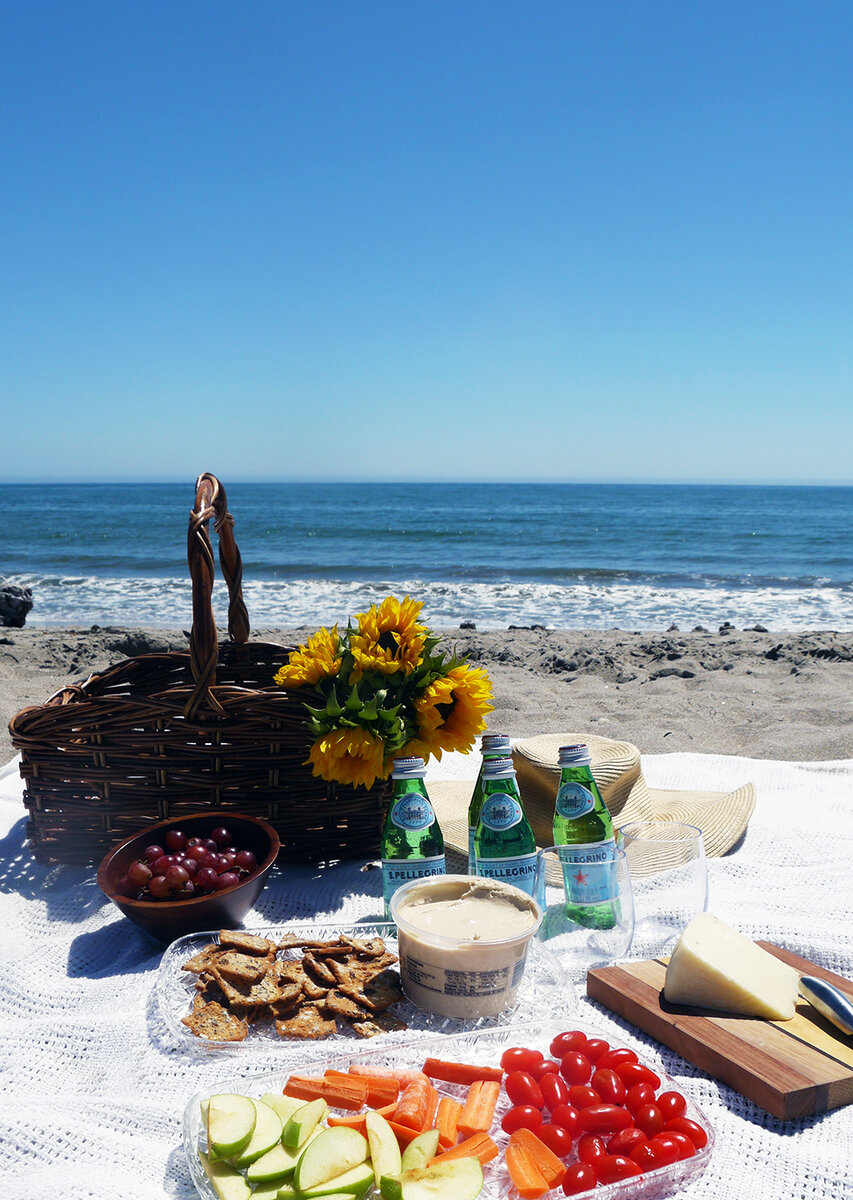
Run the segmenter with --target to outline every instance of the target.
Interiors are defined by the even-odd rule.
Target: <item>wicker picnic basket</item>
[[[375,856],[390,794],[388,784],[356,789],[314,778],[306,765],[308,738],[303,702],[314,697],[274,685],[274,674],[288,660],[288,648],[248,640],[249,622],[242,596],[242,561],[234,539],[224,488],[214,476],[204,473],[198,480],[188,536],[188,559],[192,585],[193,620],[189,652],[148,654],[125,660],[84,682],[64,687],[40,706],[24,709],[9,723],[13,744],[21,751],[30,847],[38,861],[97,862],[110,847],[149,823],[204,810],[231,810],[269,819],[280,835],[283,857],[313,862]],[[218,537],[220,564],[229,589],[228,642],[218,645],[212,606],[214,557],[207,526],[212,516]]]

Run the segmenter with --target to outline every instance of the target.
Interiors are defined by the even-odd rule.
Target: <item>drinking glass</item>
[[[538,852],[534,895],[543,913],[543,919],[537,934],[539,940],[548,943],[548,949],[557,954],[563,966],[570,970],[581,970],[598,963],[605,963],[625,956],[630,948],[634,930],[634,913],[631,882],[625,851],[615,848],[610,866],[610,900],[598,909],[610,910],[604,926],[581,923],[570,914],[577,909],[569,909],[564,870],[559,847],[547,847]],[[595,919],[595,914],[590,913],[590,920]]]
[[[708,874],[701,829],[691,825],[667,821],[636,821],[619,828],[616,843],[625,853],[631,878],[635,912],[634,956],[653,957],[671,952],[678,937],[692,918],[708,908]]]

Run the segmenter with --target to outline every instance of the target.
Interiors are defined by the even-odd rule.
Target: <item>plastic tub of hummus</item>
[[[425,1011],[456,1018],[471,1019],[498,1014],[512,1005],[522,978],[529,946],[543,919],[537,902],[521,890],[500,881],[463,875],[445,875],[422,878],[401,887],[391,899],[391,916],[397,926],[400,969],[403,987],[408,998]]]

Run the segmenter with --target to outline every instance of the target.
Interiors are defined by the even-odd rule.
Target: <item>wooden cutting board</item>
[[[804,1000],[798,1002],[796,1015],[788,1022],[727,1016],[711,1010],[669,1004],[663,997],[666,958],[588,970],[587,994],[715,1078],[722,1081],[779,1119],[788,1120],[826,1111],[853,1102],[853,1038],[842,1033]],[[832,983],[853,998],[853,983],[770,943],[759,942],[762,947],[801,973],[816,976]]]

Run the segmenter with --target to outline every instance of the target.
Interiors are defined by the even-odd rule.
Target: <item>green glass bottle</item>
[[[475,858],[475,874],[482,877],[498,879],[515,886],[531,895],[534,891],[537,862],[537,852],[534,834],[525,814],[518,789],[512,759],[505,757],[486,760],[483,765],[483,798],[474,840]]]
[[[468,812],[468,873],[472,875],[476,874],[476,864],[474,842],[483,795],[483,765],[488,759],[510,757],[511,743],[508,735],[500,734],[484,734],[481,740],[481,749],[483,758],[477,780],[475,784]]]
[[[590,769],[591,758],[586,745],[562,746],[559,751],[561,777],[556,799],[553,827],[554,839],[562,863],[568,916],[578,924],[595,928],[612,928],[618,921],[618,885],[615,861],[615,841],[612,821]]]
[[[381,840],[381,853],[384,903],[386,918],[390,919],[390,900],[396,890],[405,883],[425,876],[445,874],[445,850],[443,837],[424,784],[425,764],[421,757],[395,758],[392,769],[393,793]]]

